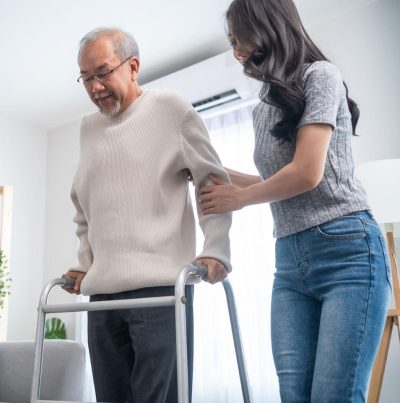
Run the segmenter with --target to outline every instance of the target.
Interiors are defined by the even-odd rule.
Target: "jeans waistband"
[[[355,216],[360,218],[364,218],[368,219],[375,220],[375,218],[370,210],[361,210],[363,211],[358,211],[347,214],[344,216]]]

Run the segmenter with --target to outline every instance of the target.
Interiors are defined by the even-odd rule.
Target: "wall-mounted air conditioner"
[[[258,82],[247,77],[243,73],[243,68],[234,58],[231,51],[228,51],[153,81],[143,85],[144,88],[168,88],[176,91],[186,98],[203,117],[208,117],[258,102],[258,97],[260,86]]]

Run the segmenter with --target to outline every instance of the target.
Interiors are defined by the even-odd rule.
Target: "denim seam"
[[[309,255],[305,249],[304,244],[302,237],[299,236],[298,239],[299,244],[301,244],[302,251],[301,251],[303,256],[302,257],[301,261],[300,266],[301,277],[303,281],[310,268]],[[303,257],[304,255],[304,259]]]
[[[366,240],[368,246],[369,254],[369,256],[370,282],[368,294],[367,303],[364,315],[363,325],[362,330],[361,339],[358,345],[357,357],[357,365],[355,368],[355,372],[353,375],[353,381],[352,400],[353,402],[355,391],[355,384],[356,374],[358,373],[359,369],[359,365],[361,346],[365,337],[365,331],[367,318],[369,309],[370,309],[370,301],[372,290],[373,285],[372,284],[372,271],[371,252],[371,248],[369,240],[367,235]]]
[[[392,280],[391,267],[390,262],[390,258],[387,254],[386,247],[385,249],[384,243],[384,239],[382,235],[379,235],[378,237],[382,251],[383,257],[385,264],[385,269],[387,281],[389,283],[391,290],[393,289]]]
[[[298,273],[303,286],[313,298],[316,298],[307,283],[306,276],[310,268],[310,264],[309,255],[305,250],[304,243],[302,239],[301,234],[294,234],[291,240],[291,244],[296,261],[298,265]],[[301,243],[302,249],[302,253],[304,250],[304,259],[300,259],[300,264],[298,263],[299,261],[298,257],[300,256],[300,253],[296,253],[296,251],[299,252],[297,246],[298,243]],[[306,269],[303,268],[306,266]],[[296,242],[297,239],[297,244]]]
[[[349,234],[337,235],[333,235],[325,233],[320,227],[320,225],[316,226],[317,231],[324,237],[328,239],[334,239],[338,240],[345,239],[361,239],[367,237],[367,232],[365,223],[362,218],[361,218],[357,216],[348,216],[340,218],[343,219],[347,219],[349,218],[353,219],[355,218],[359,220],[365,230],[362,232],[357,232]]]

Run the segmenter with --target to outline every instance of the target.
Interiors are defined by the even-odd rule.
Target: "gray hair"
[[[126,59],[132,56],[133,57],[139,58],[139,49],[137,44],[135,40],[131,34],[118,28],[104,28],[100,27],[93,30],[88,33],[81,39],[80,44],[78,56],[78,61],[83,50],[87,45],[101,38],[109,38],[112,42],[115,54],[122,60]]]

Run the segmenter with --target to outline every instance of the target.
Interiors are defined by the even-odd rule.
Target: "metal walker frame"
[[[191,264],[181,270],[175,284],[175,295],[171,296],[100,302],[88,302],[68,304],[47,304],[47,300],[50,290],[57,285],[71,287],[70,278],[58,278],[49,282],[42,291],[38,308],[38,317],[36,337],[34,367],[30,403],[36,403],[47,402],[40,399],[40,387],[42,371],[44,338],[45,318],[47,313],[76,312],[155,307],[175,306],[177,365],[178,403],[189,403],[187,344],[185,302],[185,285],[190,277],[204,278],[207,274],[207,267]],[[226,278],[222,283],[225,291],[227,302],[233,338],[244,403],[252,403],[244,356],[234,296],[230,281]]]

